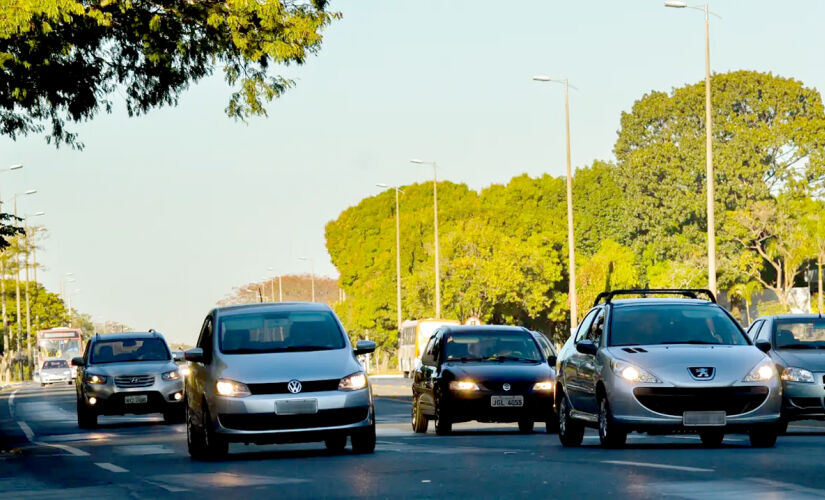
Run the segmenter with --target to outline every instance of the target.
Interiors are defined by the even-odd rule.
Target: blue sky
[[[442,177],[479,189],[521,174],[564,174],[563,89],[530,81],[538,72],[569,79],[579,90],[571,92],[572,159],[575,166],[586,165],[596,159],[610,159],[621,112],[649,90],[666,90],[703,79],[704,64],[702,15],[699,11],[666,9],[661,1],[525,1],[510,3],[481,0],[333,0],[330,7],[344,16],[327,30],[323,49],[303,67],[284,67],[282,74],[297,79],[297,86],[269,107],[269,119],[254,119],[247,125],[231,121],[222,113],[230,94],[219,73],[184,93],[179,105],[130,120],[122,109],[75,128],[87,146],[83,152],[52,148],[37,136],[15,141],[0,138],[0,157],[5,164],[25,163],[25,169],[0,176],[0,193],[6,200],[12,193],[35,188],[38,194],[20,199],[20,213],[47,212],[40,220],[49,230],[38,256],[46,268],[37,276],[56,292],[62,274],[74,272],[74,306],[98,320],[121,320],[139,329],[157,328],[173,341],[193,342],[205,312],[236,285],[266,277],[270,266],[287,273],[309,272],[300,256],[314,257],[318,274],[337,276],[324,247],[323,226],[346,208],[377,192],[376,182],[405,184],[429,179],[432,171],[408,163],[409,158],[435,159],[443,166]],[[812,87],[825,88],[824,35],[825,3],[814,0],[787,2],[719,0],[711,5],[724,19],[711,19],[711,67],[716,72],[748,68],[796,78]]]

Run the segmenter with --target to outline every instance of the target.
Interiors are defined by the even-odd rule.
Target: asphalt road
[[[704,449],[694,436],[651,437],[633,434],[625,450],[600,450],[597,436],[589,431],[582,449],[562,449],[556,435],[538,431],[530,435],[518,435],[515,425],[460,424],[454,436],[436,437],[432,429],[425,435],[415,435],[410,430],[408,398],[377,398],[378,444],[374,455],[329,454],[321,444],[257,446],[232,445],[228,460],[212,463],[194,462],[187,456],[184,425],[164,425],[159,416],[100,417],[100,427],[92,432],[79,430],[75,422],[74,387],[64,386],[44,388],[31,384],[0,394],[0,439],[17,440],[22,450],[0,454],[0,498],[188,498],[331,497],[473,497],[477,498],[552,497],[604,498],[608,495],[638,498],[732,499],[825,498],[825,426],[814,421],[791,425],[790,435],[781,437],[775,449],[750,449],[746,435],[729,435],[721,449]]]

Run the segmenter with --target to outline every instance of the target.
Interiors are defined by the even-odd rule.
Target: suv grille
[[[114,379],[117,387],[126,388],[132,388],[149,387],[154,384],[154,377],[150,375],[128,375],[124,376],[118,376]]]
[[[760,406],[767,398],[769,392],[768,387],[754,386],[744,387],[674,388],[638,387],[633,390],[634,395],[641,404],[652,411],[668,415],[681,416],[686,411],[725,411],[728,416],[743,414],[753,410]]]
[[[285,430],[331,427],[353,424],[365,420],[368,415],[368,408],[353,408],[329,410],[320,410],[314,414],[286,415],[278,415],[274,413],[252,414],[219,414],[220,425],[228,429],[250,431]]]
[[[340,379],[329,379],[331,380],[300,381],[302,386],[301,393],[313,392],[332,391],[338,390]],[[287,387],[288,381],[281,383],[246,384],[252,395],[263,394],[288,394],[290,393]]]

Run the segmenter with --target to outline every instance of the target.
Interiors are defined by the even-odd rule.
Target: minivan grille
[[[641,404],[652,411],[668,415],[681,416],[686,411],[725,411],[728,416],[746,413],[757,408],[767,399],[769,392],[768,388],[761,386],[742,386],[734,387],[680,388],[637,387],[633,391],[634,395]]]
[[[154,384],[154,377],[150,375],[127,375],[125,376],[119,376],[115,377],[115,383],[117,387],[126,388],[132,388],[149,387]]]
[[[327,379],[329,380],[301,381],[301,393],[314,392],[333,391],[337,390],[341,379]],[[246,384],[252,395],[265,394],[287,394],[291,392],[287,389],[288,382],[272,383]]]

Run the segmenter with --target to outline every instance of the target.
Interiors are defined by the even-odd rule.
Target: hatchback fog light
[[[98,402],[97,401],[96,397],[89,397],[88,401],[90,405],[94,405]]]
[[[766,359],[755,367],[743,380],[746,382],[762,382],[772,380],[776,375],[776,371],[774,363],[770,359]]]
[[[350,391],[359,390],[365,388],[367,385],[367,379],[366,375],[362,372],[357,372],[341,379],[339,383],[339,390]]]
[[[451,381],[449,386],[451,390],[456,391],[466,392],[471,391],[478,391],[479,389],[478,385],[474,382],[470,380],[463,380],[459,381]]]
[[[534,384],[533,389],[535,391],[553,391],[554,387],[553,382],[549,381],[541,381],[543,382],[538,382]]]
[[[245,397],[250,395],[251,393],[246,385],[242,383],[225,379],[219,379],[216,385],[216,389],[219,395],[229,397]]]

